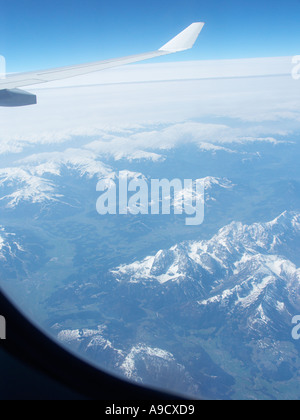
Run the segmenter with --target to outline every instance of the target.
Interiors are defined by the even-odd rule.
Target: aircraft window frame
[[[111,400],[183,400],[183,397],[135,384],[104,372],[99,368],[83,360],[78,356],[73,354],[52,339],[36,326],[24,315],[16,307],[0,288],[0,307],[6,322],[7,332],[5,340],[1,340],[0,351],[4,351],[33,371],[38,372],[44,376],[42,387],[36,394],[36,400],[44,391],[43,386],[50,381],[54,381],[68,393],[70,399]],[[14,399],[18,391],[17,383],[16,388],[10,395],[9,399]],[[7,379],[7,375],[2,373],[2,381]],[[55,398],[48,399],[60,399],[59,390]],[[62,396],[66,394],[63,391]]]

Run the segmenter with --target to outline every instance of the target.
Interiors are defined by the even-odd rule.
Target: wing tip
[[[159,51],[178,52],[187,50],[192,48],[198,38],[200,33],[205,25],[205,22],[194,22],[172,39],[166,44],[159,49]]]

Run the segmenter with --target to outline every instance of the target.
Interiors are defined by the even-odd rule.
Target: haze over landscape
[[[57,37],[65,30],[65,44],[88,46],[82,55],[71,49],[65,57],[61,51],[51,51],[49,36],[54,17],[50,12],[43,37],[35,42],[27,58],[19,51],[29,44],[30,27],[18,45],[8,27],[5,55],[12,71],[51,66],[56,52],[55,66],[102,59],[94,56],[97,31],[109,31],[111,37],[101,44],[103,59],[153,49],[200,16],[208,25],[193,52],[179,54],[178,62],[169,59],[124,67],[27,88],[38,97],[38,105],[24,108],[1,108],[0,157],[0,285],[31,320],[62,345],[99,367],[129,380],[196,398],[223,399],[299,399],[300,342],[292,337],[293,318],[300,314],[300,184],[299,163],[300,141],[300,80],[295,79],[295,46],[299,39],[297,13],[299,2],[269,2],[240,5],[232,0],[225,7],[216,2],[188,1],[184,14],[176,2],[161,2],[161,15],[155,19],[153,10],[142,25],[140,21],[148,6],[139,5],[131,19],[119,0],[111,3],[88,1],[89,14],[102,3],[102,15],[94,13],[89,33],[76,7],[71,19],[65,0],[52,42],[58,46]],[[129,180],[178,179],[202,180],[205,190],[205,219],[200,226],[186,226],[185,215],[98,215],[96,204],[99,197],[98,182],[117,182],[124,173]],[[114,31],[111,7],[117,4],[119,31]],[[31,58],[40,57],[41,47],[49,49],[49,53],[35,63]],[[133,45],[131,31],[138,33],[146,34]],[[29,0],[37,6],[36,16],[45,16],[35,0]],[[166,21],[159,33],[155,31],[160,20]],[[26,21],[17,14],[21,30]],[[12,60],[11,44],[18,58]],[[52,11],[50,4],[45,0],[45,10]],[[82,28],[82,39],[78,40],[78,28]],[[245,25],[246,14],[253,24]],[[131,11],[137,2],[130,1]],[[125,35],[119,45],[121,31]],[[12,11],[8,4],[7,17]]]
[[[35,321],[63,343],[103,368],[136,381],[199,397],[220,398],[277,398],[279,391],[287,397],[296,397],[299,390],[299,345],[291,336],[291,320],[299,311],[299,174],[297,157],[299,152],[299,85],[291,76],[291,58],[139,65],[80,78],[65,86],[48,86],[39,90],[39,105],[35,108],[3,109],[0,182],[1,190],[1,282]],[[205,179],[205,221],[201,226],[187,227],[182,216],[100,216],[96,211],[98,179],[116,179],[121,171],[127,171],[128,177],[196,179]],[[18,126],[11,123],[16,117],[19,122]]]

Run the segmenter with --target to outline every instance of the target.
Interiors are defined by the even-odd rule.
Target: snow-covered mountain
[[[10,209],[18,208],[22,203],[37,204],[41,206],[48,205],[59,204],[72,206],[75,202],[71,196],[74,189],[78,186],[78,182],[70,185],[70,191],[68,191],[68,185],[66,185],[66,176],[74,176],[81,181],[82,188],[86,190],[86,182],[90,181],[94,182],[93,186],[96,191],[96,180],[105,180],[108,182],[113,179],[117,180],[122,174],[126,174],[128,180],[141,177],[147,180],[147,176],[137,172],[125,170],[118,171],[102,161],[96,153],[83,149],[68,149],[63,152],[44,153],[32,155],[18,162],[18,166],[14,166],[0,169],[0,206]],[[218,189],[230,189],[235,186],[226,178],[220,178],[209,176],[201,180],[206,191],[206,202],[211,201],[215,201],[214,194]],[[147,156],[140,157],[147,159]]]
[[[159,387],[164,380],[168,377],[169,386],[172,387],[172,381],[177,382],[180,386],[181,392],[186,392],[187,394],[196,395],[198,388],[183,365],[177,362],[173,354],[165,350],[155,347],[148,346],[140,343],[126,350],[122,350],[115,347],[111,341],[105,337],[105,326],[99,326],[94,330],[90,329],[74,330],[63,330],[59,332],[58,338],[61,343],[68,345],[84,354],[91,360],[98,361],[100,356],[103,361],[103,367],[110,369],[132,381],[140,383],[151,383],[155,386]],[[59,326],[54,327],[59,329]]]
[[[1,286],[8,284],[16,279],[16,277],[20,280],[26,277],[28,272],[41,263],[36,256],[32,256],[32,252],[34,248],[34,244],[30,244],[29,246],[24,245],[23,238],[21,238],[16,234],[1,226],[0,227],[0,278]]]
[[[296,383],[297,371],[300,364],[300,352],[296,342],[291,339],[291,320],[300,310],[300,274],[298,253],[300,237],[300,213],[286,212],[269,223],[256,223],[250,226],[235,222],[225,227],[209,240],[188,242],[176,245],[168,250],[161,250],[154,256],[150,256],[141,261],[119,267],[111,271],[115,280],[123,290],[130,285],[130,295],[134,295],[135,286],[139,295],[151,302],[148,307],[155,306],[159,314],[184,328],[187,335],[192,334],[206,350],[212,352],[223,352],[223,357],[213,359],[226,373],[230,373],[232,366],[256,366],[257,372],[251,374],[256,382],[261,375],[274,384],[289,380],[291,384]],[[269,396],[277,397],[274,388]],[[141,295],[141,285],[145,289]]]
[[[140,283],[145,285],[149,283],[164,285],[171,283],[181,284],[188,281],[193,283],[193,288],[199,289],[199,298],[212,295],[208,300],[202,301],[207,304],[216,300],[223,301],[226,296],[230,295],[235,291],[240,303],[246,301],[238,297],[242,290],[245,280],[254,286],[251,294],[255,294],[255,277],[260,278],[263,283],[259,283],[262,290],[274,279],[299,279],[300,272],[296,265],[299,260],[293,252],[293,242],[299,240],[300,226],[300,214],[285,212],[270,223],[257,223],[249,226],[234,222],[220,230],[214,237],[206,241],[195,241],[178,244],[167,250],[159,250],[155,256],[148,256],[142,261],[137,261],[128,265],[122,265],[111,271],[117,282]],[[289,261],[294,254],[296,261]],[[233,285],[233,289],[227,287]]]
[[[21,161],[17,167],[12,167],[0,169],[0,202],[2,201],[6,208],[15,208],[24,202],[35,204],[49,204],[57,202],[66,204],[68,197],[63,198],[68,195],[64,190],[63,176],[66,171],[70,174],[76,174],[81,178],[86,177],[91,179],[95,176],[99,177],[108,176],[112,171],[109,167],[97,159],[97,156],[91,152],[80,149],[69,149],[64,152],[45,153],[37,155],[33,155]]]
[[[198,396],[228,398],[232,397],[273,398],[298,395],[299,389],[300,347],[291,337],[292,319],[300,310],[300,275],[298,250],[300,238],[300,214],[295,212],[285,212],[271,222],[248,225],[234,222],[222,229],[209,240],[183,242],[142,260],[110,270],[107,281],[99,285],[100,293],[91,290],[89,303],[97,301],[106,322],[104,329],[98,327],[94,332],[74,330],[67,331],[60,326],[58,337],[95,360],[135,381],[156,385],[171,378],[170,389]],[[88,288],[75,290],[81,299],[88,299]],[[281,395],[279,389],[284,382],[287,394]],[[111,325],[111,319],[118,320],[118,327]]]
[[[297,265],[299,258],[293,252],[293,246],[300,238],[300,214],[285,212],[270,223],[257,223],[249,226],[234,222],[222,229],[210,241],[188,242],[176,245],[168,250],[161,250],[154,256],[150,256],[141,261],[127,265],[123,265],[110,272],[118,283],[141,284],[147,288],[152,287],[159,288],[161,293],[173,295],[176,289],[176,302],[185,303],[193,307],[192,312],[200,315],[206,312],[223,311],[226,316],[249,312],[247,319],[251,325],[251,330],[255,329],[255,325],[265,324],[274,318],[275,313],[282,318],[286,318],[289,322],[294,310],[300,309],[300,270]],[[214,316],[210,323],[214,325]]]
[[[0,261],[2,261],[2,264],[9,259],[16,258],[18,254],[24,252],[23,248],[16,238],[16,234],[6,232],[5,227],[4,229],[1,225],[0,228]]]

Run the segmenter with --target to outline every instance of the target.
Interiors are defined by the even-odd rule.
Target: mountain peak
[[[296,270],[296,266],[289,259],[282,256],[293,245],[289,245],[288,240],[299,233],[299,223],[300,215],[296,213],[285,212],[269,223],[256,223],[252,225],[244,225],[239,222],[234,222],[223,228],[209,240],[193,241],[177,244],[167,250],[159,250],[155,256],[148,256],[144,260],[127,265],[120,266],[111,272],[115,278],[122,282],[139,283],[151,282],[151,284],[158,284],[165,285],[171,281],[177,283],[189,281],[194,287],[200,286],[201,294],[210,293],[214,287],[225,279],[237,277],[237,271],[242,272],[251,268],[252,274],[256,272],[262,275],[275,275],[280,278],[281,267],[290,268],[285,270],[285,274],[289,275]]]

